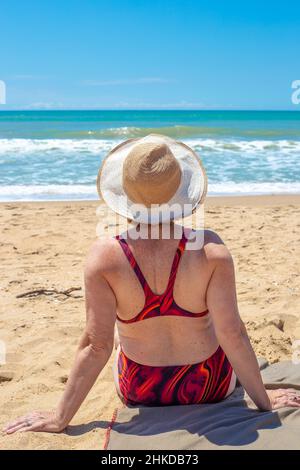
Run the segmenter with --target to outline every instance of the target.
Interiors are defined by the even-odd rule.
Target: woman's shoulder
[[[92,244],[87,255],[86,261],[85,270],[93,272],[97,274],[103,274],[115,268],[118,264],[119,256],[119,252],[118,241],[114,238],[104,237],[102,238],[97,238]]]
[[[231,254],[229,249],[224,242],[219,234],[212,230],[206,229],[204,232],[204,240],[203,249],[208,259],[213,260],[227,260],[231,259]]]

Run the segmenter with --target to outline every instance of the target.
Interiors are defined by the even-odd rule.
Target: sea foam
[[[21,156],[25,154],[47,152],[57,152],[74,153],[82,152],[97,153],[110,150],[114,146],[121,142],[121,139],[114,140],[110,139],[0,139],[0,156],[13,153]],[[280,151],[290,153],[300,152],[300,141],[286,140],[247,140],[225,139],[216,139],[198,138],[196,139],[184,139],[182,140],[195,149],[200,150],[222,152],[244,152],[249,153],[265,151]]]

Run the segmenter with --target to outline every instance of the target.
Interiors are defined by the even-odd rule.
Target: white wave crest
[[[194,139],[192,140],[185,140],[186,143],[197,150],[207,150],[219,152],[232,152],[249,153],[253,154],[257,152],[266,152],[279,151],[285,153],[300,153],[300,141],[278,140],[234,140],[212,139]]]
[[[70,154],[85,152],[93,153],[97,154],[103,151],[109,151],[117,142],[109,140],[87,139],[0,139],[0,155],[4,156],[7,154],[17,154],[21,155],[49,153],[50,152],[57,152],[66,154]]]
[[[105,139],[0,139],[0,155],[4,157],[12,154],[20,156],[34,154],[51,153],[51,152],[60,154],[71,155],[85,152],[94,154],[105,153],[111,150],[111,148],[118,144],[121,140]],[[183,141],[198,151],[231,152],[249,153],[262,152],[300,153],[300,141],[280,140],[245,140],[223,139],[210,139],[199,138],[195,139],[183,139]]]
[[[54,200],[95,200],[99,199],[97,193],[95,185],[13,185],[11,186],[7,185],[5,186],[0,186],[0,201],[33,201],[37,200],[41,201]],[[221,183],[210,183],[208,189],[208,196],[214,196],[231,195],[235,196],[242,195],[255,195],[278,194],[300,194],[300,182],[285,183],[281,182],[245,182],[241,183],[229,182]]]
[[[98,197],[95,185],[59,185],[52,184],[48,185],[12,185],[0,186],[0,201],[15,201],[20,200],[24,201],[45,200],[82,200],[91,199],[96,200]]]
[[[282,182],[244,182],[240,183],[232,182],[224,182],[220,183],[210,183],[208,189],[208,195],[214,196],[215,195],[260,195],[283,194],[300,194],[300,182],[288,182],[290,183]]]

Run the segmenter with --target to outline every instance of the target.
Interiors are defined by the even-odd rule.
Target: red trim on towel
[[[105,433],[105,437],[104,441],[103,450],[107,450],[110,438],[110,434],[113,426],[116,420],[118,412],[118,408],[115,408],[114,412],[113,412],[111,420],[107,428]]]

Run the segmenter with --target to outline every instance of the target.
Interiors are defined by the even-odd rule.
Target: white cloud
[[[183,100],[182,101],[174,102],[161,103],[145,102],[140,101],[138,102],[120,102],[116,103],[111,107],[118,109],[128,108],[131,109],[210,109],[205,103],[201,102],[191,102]]]
[[[64,109],[65,107],[66,106],[62,103],[58,102],[35,102],[24,106],[23,109],[34,110],[53,109]]]
[[[6,104],[6,85],[4,81],[0,80],[0,104]]]
[[[211,107],[206,105],[202,102],[191,102],[182,100],[178,102],[159,103],[136,101],[121,101],[105,105],[98,104],[92,105],[70,105],[60,102],[36,102],[14,108],[14,109],[35,110],[59,110],[61,109],[78,110],[82,109],[87,110],[108,110],[112,109],[116,110],[123,109],[150,109],[154,110],[183,109],[220,109],[220,107]]]
[[[110,86],[131,85],[146,84],[165,83],[169,83],[172,81],[170,80],[158,77],[144,77],[146,78],[127,79],[105,80],[85,80],[82,82],[84,85],[91,86]]]
[[[18,75],[14,75],[9,78],[12,80],[21,81],[40,80],[50,78],[47,76],[36,75],[26,74],[22,74]]]

